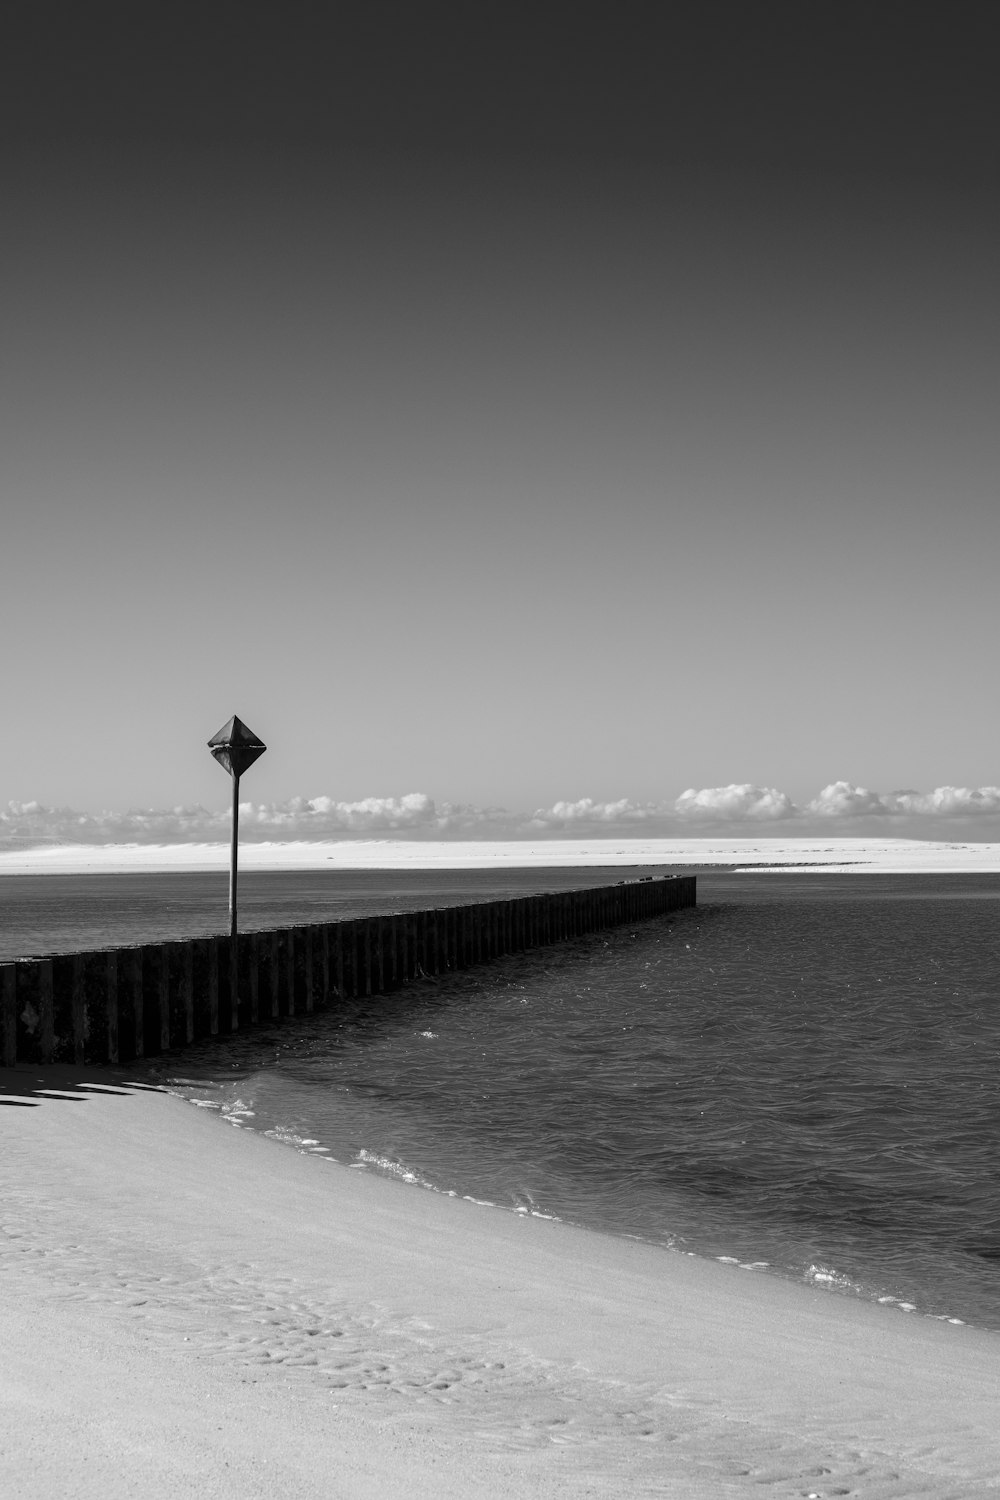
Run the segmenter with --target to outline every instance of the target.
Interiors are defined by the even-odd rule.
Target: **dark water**
[[[243,1127],[265,1130],[303,1149],[428,1187],[654,1241],[926,1313],[1000,1330],[1000,876],[700,876],[698,910],[526,955],[356,1007],[348,1014],[297,1019],[248,1036],[197,1047],[154,1064],[154,1074]]]

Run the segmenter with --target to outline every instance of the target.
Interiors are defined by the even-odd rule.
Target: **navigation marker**
[[[232,964],[236,963],[238,814],[240,776],[266,751],[266,746],[237,716],[233,716],[207,743],[211,754],[233,778],[232,829],[229,899]]]

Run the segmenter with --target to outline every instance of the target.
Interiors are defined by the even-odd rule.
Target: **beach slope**
[[[693,1500],[730,1496],[977,1497],[999,1492],[1000,1424],[996,1422],[1000,1337],[682,1255],[387,1182],[254,1135],[116,1073],[23,1069],[0,1073],[0,1344],[0,1490],[8,1500],[116,1497],[422,1497],[675,1496]]]

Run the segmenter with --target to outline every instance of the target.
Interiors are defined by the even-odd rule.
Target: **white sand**
[[[769,866],[774,870],[817,868],[826,872],[925,873],[1000,872],[1000,844],[897,839],[756,837],[746,838],[531,840],[515,841],[345,840],[334,842],[243,843],[240,850],[240,867],[247,870],[388,869],[450,869],[588,866],[734,866],[747,869]],[[229,844],[66,846],[0,852],[0,875],[9,874],[216,870],[228,869]]]
[[[34,1095],[37,1069],[0,1073],[0,1100],[27,1096],[36,1106],[0,1108],[0,1271],[0,1491],[7,1500],[116,1500],[120,1497],[325,1497],[638,1497],[861,1496],[966,1500],[999,1493],[998,1337],[644,1246],[438,1196],[300,1154],[164,1095],[145,1091],[72,1100]],[[68,1068],[44,1074],[46,1085],[69,1091],[82,1074]]]

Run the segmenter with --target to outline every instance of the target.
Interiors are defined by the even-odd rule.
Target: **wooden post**
[[[386,989],[385,980],[384,931],[383,919],[379,916],[371,920],[374,928],[374,957],[373,992],[384,994]]]
[[[190,1044],[194,1039],[195,1026],[194,1007],[194,945],[190,942],[184,945],[184,952],[182,956],[181,983],[181,1009],[185,1042]]]
[[[417,957],[417,934],[416,917],[414,913],[408,912],[405,918],[404,945],[404,963],[401,977],[404,983],[409,983],[416,977]]]
[[[207,943],[208,992],[209,1012],[209,1033],[212,1037],[219,1034],[219,964],[218,939],[210,938]]]
[[[313,986],[314,982],[314,966],[313,943],[314,929],[311,925],[301,929],[304,943],[305,1010],[307,1014],[312,1012],[314,1008]]]
[[[169,950],[167,944],[159,944],[158,1000],[159,1018],[159,1043],[161,1051],[168,1051],[170,1047],[170,1007],[169,984]]]
[[[71,986],[71,1005],[73,1040],[73,1062],[78,1066],[84,1064],[84,1048],[86,1025],[86,1003],[84,973],[84,954],[73,954]]]
[[[248,965],[247,981],[249,993],[250,1024],[256,1024],[259,1019],[259,948],[258,933],[249,933],[245,943]]]
[[[287,993],[286,998],[286,1014],[290,1017],[296,1015],[296,930],[291,927],[285,930],[285,968]]]
[[[355,997],[363,997],[365,993],[366,973],[364,931],[364,921],[359,919],[352,922],[350,952],[353,981],[353,993]]]
[[[333,946],[333,975],[337,993],[340,1000],[344,999],[344,962],[342,932],[340,924],[338,922],[331,935]]]
[[[145,1049],[143,960],[143,948],[137,947],[130,950],[129,959],[132,1021],[134,1037],[134,1057],[139,1058],[144,1057]]]
[[[425,919],[424,914],[418,911],[411,915],[411,955],[410,959],[411,967],[410,978],[415,980],[424,976],[424,941]]]
[[[352,998],[357,994],[356,977],[356,924],[352,919],[338,923],[339,956],[338,963],[340,979],[340,992],[342,998]]]
[[[370,919],[365,919],[360,924],[360,960],[363,985],[362,993],[366,996],[372,995],[372,923]]]
[[[399,987],[401,980],[400,949],[400,931],[403,919],[399,914],[392,914],[387,919],[387,949],[386,953],[387,979],[387,985],[393,989]]]
[[[396,932],[398,919],[393,913],[381,919],[382,937],[384,990],[387,994],[397,987],[396,969],[398,948]]]
[[[450,972],[459,969],[458,952],[458,945],[457,910],[454,906],[447,909],[448,951],[448,966]]]
[[[106,953],[106,971],[105,975],[106,997],[106,1030],[108,1062],[116,1065],[119,1061],[118,969],[119,965],[119,955],[115,949]]]
[[[425,932],[425,971],[430,975],[435,975],[440,972],[439,931],[438,914],[437,910],[431,910],[427,916]]]
[[[14,1067],[17,1060],[16,967],[14,963],[2,963],[0,967],[0,1065],[7,1067]]]
[[[39,964],[39,1013],[40,1017],[39,1030],[41,1061],[48,1064],[53,1060],[55,1043],[54,1028],[53,964],[51,959],[42,959]]]

